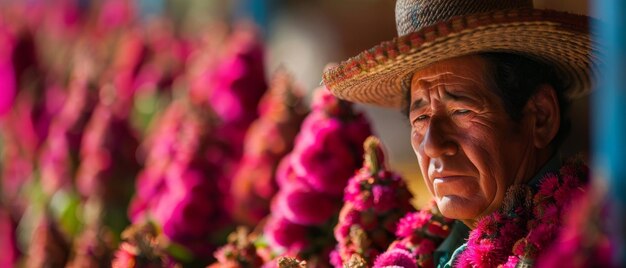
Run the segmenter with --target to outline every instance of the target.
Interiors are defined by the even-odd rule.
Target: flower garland
[[[570,211],[570,204],[585,192],[585,186],[588,179],[588,167],[578,160],[570,160],[556,173],[549,173],[544,176],[539,186],[537,193],[533,194],[530,186],[522,185],[511,187],[508,191],[501,209],[482,219],[477,223],[477,227],[470,234],[466,250],[462,252],[456,260],[454,267],[496,267],[500,265],[504,267],[512,267],[532,265],[537,256],[553,242],[562,226],[562,220]]]

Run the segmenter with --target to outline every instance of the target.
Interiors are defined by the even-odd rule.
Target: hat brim
[[[589,34],[589,17],[550,10],[526,9],[515,9],[457,17],[422,29],[416,32],[383,43],[341,63],[337,66],[326,70],[323,75],[323,83],[333,94],[342,99],[350,101],[389,107],[400,107],[403,102],[403,90],[414,71],[435,62],[459,56],[487,52],[506,52],[524,55],[553,65],[559,75],[570,85],[566,94],[570,99],[585,95],[590,91],[593,72],[598,64],[598,46]]]

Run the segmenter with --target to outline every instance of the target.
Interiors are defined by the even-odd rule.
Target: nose
[[[439,158],[443,156],[451,156],[456,154],[459,148],[457,143],[454,139],[450,132],[449,122],[447,122],[445,117],[440,116],[434,116],[430,119],[428,128],[425,133],[422,143],[424,153],[431,158]]]

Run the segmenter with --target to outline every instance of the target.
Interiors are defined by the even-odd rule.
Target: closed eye
[[[416,117],[414,121],[422,121],[428,119],[428,115],[421,115],[417,117]]]
[[[464,115],[470,113],[470,110],[468,109],[458,109],[459,110],[455,110],[453,113],[453,114],[458,115]]]
[[[412,127],[415,128],[421,128],[425,125],[428,120],[430,116],[427,114],[423,114],[414,118],[412,122]]]

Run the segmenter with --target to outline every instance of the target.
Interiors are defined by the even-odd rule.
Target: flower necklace
[[[528,266],[533,264],[533,260],[556,239],[558,233],[562,226],[562,220],[569,211],[571,202],[584,193],[588,178],[588,167],[579,160],[570,160],[560,168],[558,173],[548,173],[542,179],[537,191],[534,195],[529,185],[517,185],[510,188],[507,192],[502,208],[478,221],[476,228],[470,234],[466,249],[455,259],[454,267],[496,267],[501,265],[505,267]]]

